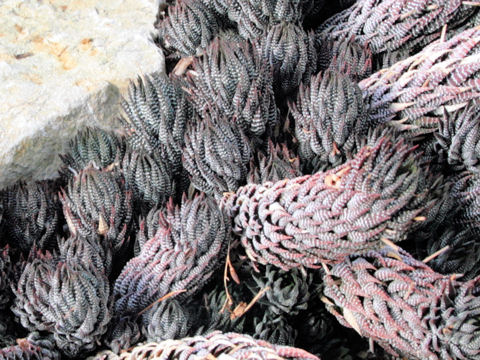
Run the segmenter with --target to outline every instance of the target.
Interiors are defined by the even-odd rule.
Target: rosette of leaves
[[[342,325],[353,328],[361,335],[367,337],[376,342],[392,355],[415,359],[435,359],[474,358],[478,357],[479,351],[480,322],[478,316],[480,305],[478,293],[480,277],[463,283],[457,280],[454,275],[444,276],[434,271],[424,263],[413,258],[405,251],[388,247],[378,252],[371,251],[363,256],[353,254],[342,263],[333,266],[324,276],[324,300],[328,309]]]
[[[47,252],[44,254],[37,251],[32,251],[29,261],[25,265],[17,284],[12,284],[12,290],[15,296],[11,310],[16,316],[23,327],[31,331],[53,331],[55,324],[55,319],[48,316],[51,312],[49,295],[51,288],[52,278],[55,271],[55,262],[53,256]]]
[[[176,57],[184,57],[198,55],[211,41],[223,26],[222,19],[215,10],[216,6],[210,7],[207,5],[207,1],[189,0],[179,0],[174,4],[167,7],[165,13],[156,25],[158,31],[156,35],[162,47],[168,53],[172,54]],[[211,1],[220,5],[221,1]],[[218,9],[223,11],[219,5]]]
[[[267,310],[263,315],[263,317],[259,316],[254,318],[254,332],[252,336],[257,339],[261,339],[273,344],[292,346],[295,342],[297,336],[297,332],[288,322],[284,316],[280,315],[273,315]]]
[[[272,68],[269,63],[265,60],[257,46],[248,42],[230,42],[220,39],[215,39],[207,48],[204,55],[199,58],[194,58],[192,65],[193,71],[187,72],[187,79],[189,86],[187,90],[195,110],[202,116],[215,116],[211,113],[218,113],[220,117],[224,117],[228,119],[234,119],[246,135],[261,136],[277,122],[278,112],[275,103],[273,88]]]
[[[234,333],[228,333],[224,334],[218,331],[202,336],[198,336],[176,340],[168,340],[158,343],[147,343],[136,347],[128,351],[124,352],[120,355],[120,360],[145,360],[157,357],[172,359],[182,359],[186,357],[209,357],[207,356],[220,357],[227,356],[231,359],[245,359],[254,357],[261,359],[274,359],[319,360],[317,357],[301,349],[286,346],[274,345],[262,340],[256,340],[250,336]]]
[[[249,184],[238,189],[235,194],[225,194],[220,206],[233,218],[234,231],[240,235],[242,244],[251,260],[274,265],[286,270],[297,267],[318,268],[323,263],[333,263],[340,262],[351,253],[361,253],[383,246],[384,240],[397,241],[405,239],[409,231],[415,230],[424,219],[421,215],[434,201],[428,196],[429,184],[425,182],[425,169],[417,163],[417,155],[413,154],[414,148],[400,141],[395,144],[382,137],[375,145],[362,148],[355,157],[344,164],[328,171],[291,179],[282,180],[275,183],[268,182],[261,185]]]
[[[400,130],[405,138],[423,139],[429,134],[439,132],[442,115],[449,116],[453,112],[473,105],[469,100],[480,98],[480,80],[478,76],[480,69],[478,54],[480,47],[480,29],[474,28],[465,31],[447,41],[439,41],[427,46],[419,53],[373,74],[359,83],[367,107],[369,123],[373,125],[383,123]]]
[[[102,236],[106,241],[105,247],[111,246],[114,254],[124,249],[128,241],[128,229],[132,216],[132,191],[126,188],[124,178],[116,169],[108,170],[98,170],[90,168],[82,171],[69,182],[66,189],[62,189],[60,196],[63,206],[63,210],[71,235],[92,238],[98,235]]]
[[[110,288],[108,280],[105,274],[91,267],[87,268],[83,266],[59,262],[56,266],[50,280],[50,290],[48,294],[49,308],[45,315],[54,325],[51,330],[58,348],[65,354],[72,357],[96,348],[102,335],[106,332],[108,323],[111,319],[110,300]]]
[[[136,234],[134,248],[134,256],[138,256],[144,244],[150,239],[154,237],[159,228],[163,224],[158,220],[163,217],[160,215],[164,208],[152,208],[148,213],[145,218],[139,218],[139,227]]]
[[[0,349],[0,359],[5,360],[38,360],[42,359],[49,360],[61,360],[61,353],[56,349],[54,340],[51,335],[47,336],[40,335],[38,332],[32,332],[25,338],[17,339],[17,344]]]
[[[71,264],[80,264],[87,268],[91,266],[100,272],[106,273],[107,277],[110,273],[112,268],[112,250],[109,246],[105,246],[102,242],[99,236],[94,236],[89,238],[79,235],[75,236],[71,236],[66,239],[62,239],[58,241],[59,245],[59,252],[56,260]]]
[[[441,36],[442,29],[446,24],[450,30],[463,23],[463,21],[474,15],[477,10],[473,5],[460,0],[400,0],[375,0],[371,1],[361,0],[355,2],[351,7],[333,16],[316,29],[319,39],[336,39],[355,36],[358,42],[363,45],[368,44],[374,54],[401,49],[413,49],[429,43]]]
[[[371,51],[367,45],[364,46],[358,43],[353,36],[350,38],[343,38],[333,41],[326,40],[321,44],[319,52],[318,61],[320,69],[323,70],[331,69],[339,73],[349,75],[353,80],[357,82],[367,77],[372,74],[373,56]]]
[[[441,153],[439,156],[444,158],[450,167],[456,171],[461,171],[467,169],[473,172],[479,172],[480,148],[480,100],[472,104],[467,106],[463,109],[449,115],[445,114],[439,123],[440,129],[435,135],[435,150]]]
[[[155,150],[160,151],[163,157],[168,160],[175,176],[182,170],[181,159],[185,128],[188,120],[193,116],[192,109],[179,85],[164,74],[154,73],[131,83],[128,90],[128,98],[122,101],[122,106],[126,116],[121,118],[124,127],[128,134],[128,141],[134,150],[144,150],[150,154]]]
[[[434,270],[442,274],[462,274],[462,280],[470,280],[480,275],[480,269],[477,267],[480,260],[480,242],[478,239],[478,232],[468,227],[460,230],[457,225],[450,223],[437,232],[439,235],[429,238],[426,244],[427,255],[439,254],[427,263]]]
[[[142,315],[141,321],[142,325],[142,332],[148,341],[158,342],[169,339],[180,339],[188,335],[191,327],[192,326],[190,316],[187,309],[180,302],[175,299],[168,299],[155,304],[151,309],[150,309]]]
[[[257,151],[254,157],[256,161],[253,158],[250,162],[250,169],[247,178],[247,183],[254,183],[261,184],[268,181],[275,182],[284,179],[289,179],[303,175],[300,169],[300,163],[299,158],[285,143],[279,144],[274,144],[270,139],[268,142],[267,155],[260,151]]]
[[[4,195],[5,203],[4,225],[6,232],[10,238],[10,244],[14,247],[18,247],[23,251],[28,253],[34,244],[38,249],[45,249],[54,247],[56,243],[56,235],[59,230],[59,223],[60,203],[54,188],[53,184],[47,181],[39,181],[26,184],[20,183],[6,190]]]
[[[245,333],[247,331],[245,323],[245,316],[235,316],[232,311],[228,306],[229,298],[233,301],[241,303],[244,300],[243,287],[234,287],[229,289],[227,293],[222,282],[217,282],[218,285],[211,290],[197,296],[201,298],[188,304],[189,310],[192,317],[192,334],[197,335],[205,335],[215,330],[219,330],[226,333],[231,332]]]
[[[119,163],[122,159],[125,152],[125,139],[118,136],[115,133],[98,128],[93,128],[87,127],[78,133],[73,140],[69,142],[66,155],[59,155],[64,164],[60,171],[63,176],[69,179],[83,169],[91,166],[97,169],[103,169],[115,163]]]
[[[347,76],[332,70],[328,70],[311,78],[310,85],[301,85],[299,91],[296,102],[288,104],[290,111],[295,121],[295,134],[299,144],[299,154],[304,164],[318,162],[320,168],[325,167],[330,168],[340,164],[350,157],[355,145],[355,138],[366,131],[366,113],[361,91],[355,82]]]
[[[184,167],[190,175],[192,186],[209,195],[221,196],[225,192],[234,191],[246,182],[248,167],[251,156],[251,148],[248,140],[236,122],[230,122],[224,118],[219,116],[199,120],[187,130],[186,135],[184,153]]]
[[[266,34],[269,25],[282,22],[297,23],[310,13],[317,11],[323,6],[323,1],[313,0],[249,0],[245,1],[237,0],[227,0],[228,8],[228,18],[236,24],[239,34],[246,39],[252,40]]]
[[[9,247],[7,246],[0,249],[0,311],[4,310],[11,299],[12,295],[10,289],[10,278],[12,270],[12,263],[10,257],[9,251]]]
[[[315,39],[312,32],[308,33],[304,31],[301,27],[294,23],[282,23],[269,27],[265,36],[258,41],[261,51],[265,59],[271,64],[273,71],[273,87],[278,100],[295,92],[302,81],[305,82],[309,81],[313,73],[316,73],[317,63],[317,51],[315,47]]]
[[[134,200],[137,202],[140,209],[144,208],[149,209],[165,204],[168,198],[175,195],[175,184],[172,169],[160,152],[156,151],[149,153],[142,151],[135,151],[133,150],[126,153],[122,164],[122,173],[125,179],[127,189],[132,189]]]
[[[171,293],[181,298],[185,298],[199,290],[212,275],[221,263],[224,250],[228,242],[230,229],[229,222],[213,200],[202,195],[196,195],[193,200],[183,198],[181,206],[174,206],[172,200],[168,203],[165,213],[159,213],[159,226],[155,236],[147,241],[141,248],[140,253],[126,264],[114,285],[115,307],[116,316],[136,315],[157,300]]]
[[[267,308],[272,317],[278,317],[283,315],[288,316],[296,316],[301,311],[306,309],[310,296],[309,287],[311,279],[304,273],[297,269],[292,269],[288,272],[271,265],[267,265],[260,274],[252,274],[253,281],[249,287],[253,294],[257,294],[262,289],[267,289],[262,297],[257,302]]]
[[[454,184],[451,191],[454,203],[457,207],[458,211],[455,218],[455,222],[462,225],[478,231],[480,228],[480,175],[464,172],[457,177],[454,181]]]
[[[110,322],[109,328],[104,336],[104,341],[105,345],[111,349],[115,354],[119,354],[122,350],[130,348],[140,341],[142,334],[136,318],[128,317],[124,317],[120,318],[113,318]],[[114,358],[115,359],[119,358],[116,355]]]

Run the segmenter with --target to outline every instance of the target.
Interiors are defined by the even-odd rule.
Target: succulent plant
[[[257,302],[268,308],[268,312],[272,315],[276,317],[283,315],[288,316],[296,316],[301,310],[305,310],[310,296],[309,289],[309,283],[310,279],[298,269],[293,269],[286,271],[279,269],[271,265],[267,265],[260,275],[251,274],[255,284],[249,285],[253,294],[257,294],[262,289],[267,289],[262,297]]]
[[[60,197],[63,206],[63,210],[71,235],[90,238],[100,235],[104,237],[106,242],[105,247],[111,246],[114,253],[118,253],[128,245],[128,229],[132,216],[132,191],[125,188],[125,181],[122,176],[116,169],[108,170],[98,170],[90,168],[81,171],[78,175],[69,181],[67,188],[62,190]]]
[[[416,163],[416,155],[412,154],[413,148],[401,141],[394,145],[386,138],[382,138],[373,146],[366,146],[351,160],[340,166],[328,171],[261,185],[251,184],[242,187],[234,194],[225,194],[220,206],[233,218],[234,231],[241,236],[241,242],[251,260],[266,264],[271,264],[286,270],[297,267],[320,267],[321,263],[340,262],[351,253],[360,253],[381,247],[385,238],[394,241],[405,239],[408,232],[416,228],[424,218],[419,216],[430,204],[424,169]]]
[[[128,134],[128,141],[135,150],[144,150],[151,154],[156,148],[167,159],[171,166],[174,174],[181,173],[181,157],[185,128],[188,120],[193,116],[192,109],[178,83],[172,80],[163,74],[154,73],[150,75],[131,83],[128,90],[128,99],[123,100],[122,105],[126,116],[121,118],[124,127]]]
[[[142,151],[127,151],[122,164],[122,173],[125,179],[126,187],[132,189],[134,201],[139,203],[139,208],[145,207],[149,209],[165,204],[170,196],[175,196],[175,184],[174,175],[169,163],[165,159],[160,152],[154,150],[153,152],[149,153]]]
[[[112,249],[108,244],[104,244],[99,236],[95,235],[90,238],[78,235],[76,236],[71,236],[66,239],[58,239],[59,249],[57,260],[69,264],[80,264],[87,268],[91,266],[100,272],[109,275],[112,269]]]
[[[272,81],[272,68],[262,55],[257,46],[247,42],[230,42],[220,39],[215,39],[209,46],[202,57],[194,59],[192,65],[193,70],[187,73],[187,79],[189,86],[186,90],[189,94],[193,105],[198,114],[202,116],[216,116],[235,119],[246,135],[260,136],[277,122],[278,112],[275,103]]]
[[[63,168],[60,171],[63,176],[68,179],[71,178],[83,169],[90,167],[101,169],[108,167],[112,164],[121,162],[125,151],[125,139],[120,137],[113,132],[104,130],[100,128],[95,128],[87,127],[79,132],[74,139],[69,142],[66,154],[60,156],[64,164]]]
[[[296,91],[301,82],[308,82],[311,76],[316,72],[317,64],[317,51],[315,47],[315,39],[312,32],[307,33],[299,26],[292,23],[281,23],[269,27],[264,37],[260,38],[258,42],[260,48],[263,56],[271,65],[273,69],[273,86],[277,99],[283,99],[284,96],[290,95]]]
[[[445,275],[452,274],[462,274],[462,280],[470,280],[480,275],[480,269],[477,267],[480,260],[480,242],[478,239],[478,232],[468,227],[459,230],[458,225],[450,223],[442,228],[438,236],[430,238],[426,245],[427,255],[435,254],[440,251],[438,255],[428,262],[429,266],[435,271]],[[444,248],[448,245],[448,249]]]
[[[39,181],[26,184],[20,183],[6,190],[4,196],[5,205],[4,224],[6,232],[10,238],[10,245],[15,248],[19,248],[27,254],[34,245],[40,249],[50,249],[54,247],[56,243],[56,233],[60,231],[59,224],[60,204],[58,196],[54,192],[54,187],[52,183],[48,181]]]
[[[156,304],[152,308],[142,315],[142,332],[148,341],[154,342],[158,342],[169,339],[180,339],[187,336],[191,326],[190,316],[187,309],[183,307],[181,303],[174,299],[168,299]]]
[[[295,155],[291,149],[289,149],[285,143],[275,145],[270,139],[269,141],[266,156],[262,151],[257,151],[255,158],[250,161],[250,169],[247,178],[247,183],[254,183],[261,184],[268,181],[274,182],[285,179],[289,179],[303,175],[300,169],[300,162],[298,156]]]
[[[299,144],[299,155],[305,163],[316,161],[328,168],[339,165],[351,156],[355,143],[355,137],[366,133],[366,112],[362,97],[362,93],[356,83],[347,76],[332,70],[328,70],[311,78],[309,87],[301,85],[296,102],[290,104],[289,108],[295,121],[295,134]]]
[[[451,191],[454,203],[458,210],[458,213],[456,213],[455,222],[474,230],[480,230],[480,175],[479,175],[466,172],[459,175],[456,179]]]
[[[265,340],[272,344],[292,346],[295,342],[297,335],[296,330],[287,322],[283,316],[279,315],[273,316],[267,310],[261,319],[259,317],[254,319],[255,332],[252,336],[257,339]]]
[[[209,118],[200,119],[186,131],[186,142],[184,150],[184,166],[190,175],[192,184],[198,189],[209,195],[213,195],[221,197],[224,192],[234,191],[240,186],[245,184],[251,153],[251,148],[248,140],[236,122],[229,122],[225,117],[217,116]]]
[[[0,312],[4,309],[10,301],[12,296],[10,289],[11,274],[13,265],[9,253],[9,247],[7,246],[0,249]]]
[[[386,248],[376,252],[372,251],[364,255],[352,255],[342,263],[334,265],[324,276],[325,287],[324,292],[326,306],[342,325],[353,328],[363,336],[367,336],[393,355],[406,357],[412,359],[437,359],[474,358],[478,357],[480,346],[478,339],[480,335],[480,328],[478,316],[480,301],[478,294],[479,278],[464,282],[457,281],[454,276],[444,276],[435,272],[424,263],[414,259],[405,250]]]
[[[162,48],[178,57],[185,57],[199,54],[206,47],[219,31],[222,26],[222,20],[215,11],[215,7],[211,8],[207,6],[207,1],[187,0],[179,0],[173,5],[168,6],[162,19],[155,25],[158,30],[157,36]]]
[[[104,337],[105,342],[107,347],[109,347],[113,352],[115,354],[114,359],[119,357],[115,355],[118,354],[123,350],[128,349],[138,343],[142,336],[139,325],[137,319],[129,317],[123,317],[121,318],[115,318],[111,321],[108,329]]]
[[[106,332],[108,323],[112,317],[110,295],[110,286],[106,275],[92,267],[88,268],[81,265],[76,265],[59,262],[56,267],[50,281],[50,290],[48,294],[49,306],[46,316],[53,322],[54,326],[52,331],[58,348],[69,356],[76,356],[84,352],[95,349],[102,335]]]
[[[410,49],[427,44],[440,37],[443,28],[446,24],[449,29],[458,26],[466,19],[475,14],[476,10],[472,5],[460,0],[399,0],[359,0],[347,9],[333,16],[316,29],[320,39],[335,39],[354,36],[360,44],[364,45],[368,44],[374,54],[401,49]]]
[[[115,315],[120,316],[136,316],[148,306],[164,296],[178,291],[183,293],[176,295],[182,298],[193,294],[200,289],[220,264],[223,252],[227,244],[230,229],[229,224],[214,201],[201,195],[197,195],[193,200],[188,200],[184,197],[181,206],[174,206],[172,200],[167,204],[166,213],[159,213],[159,227],[154,237],[150,239],[142,246],[139,254],[128,262],[115,282],[114,290],[115,302]]]
[[[364,46],[357,42],[354,36],[350,38],[341,38],[337,40],[326,40],[321,44],[319,52],[318,61],[320,69],[324,71],[330,69],[342,74],[350,76],[354,81],[359,81],[367,77],[372,74],[373,57],[372,53],[368,46],[369,45]]]
[[[440,129],[436,135],[434,151],[440,153],[439,157],[444,157],[451,168],[456,171],[461,171],[467,169],[473,172],[479,172],[480,148],[480,100],[472,104],[468,105],[462,109],[450,114],[445,113],[439,124]]]
[[[12,284],[12,289],[15,296],[11,310],[17,317],[22,326],[31,331],[47,331],[52,332],[55,325],[55,320],[47,315],[51,312],[49,294],[51,290],[52,277],[55,271],[55,262],[53,257],[50,253],[32,252],[29,260],[25,265],[17,284]]]
[[[147,343],[136,347],[129,351],[123,352],[120,356],[120,360],[145,360],[157,357],[172,359],[181,359],[187,357],[220,357],[224,354],[233,359],[249,359],[253,357],[261,359],[298,359],[296,360],[318,359],[317,357],[303,350],[291,347],[274,345],[262,340],[256,340],[247,335],[232,333],[223,333],[216,331],[204,336],[199,336],[181,339],[182,340],[168,340],[158,343]]]
[[[426,47],[421,52],[395,64],[388,69],[384,69],[373,74],[359,83],[367,107],[369,122],[373,125],[385,123],[402,131],[405,138],[424,138],[426,134],[438,132],[444,109],[448,116],[451,112],[473,105],[469,100],[480,98],[479,83],[478,75],[480,70],[478,58],[478,51],[480,44],[480,30],[475,28],[465,31],[447,41],[437,41]]]
[[[57,348],[69,356],[76,356],[84,351],[94,350],[100,338],[106,330],[106,326],[110,319],[110,295],[108,279],[105,274],[92,267],[85,267],[81,264],[76,264],[60,262],[50,254],[36,253],[32,261],[27,263],[17,285],[12,288],[16,297],[12,310],[19,318],[23,326],[31,331],[46,331],[53,334]]]
[[[0,359],[5,360],[38,360],[42,359],[49,360],[61,360],[61,353],[55,347],[55,343],[52,336],[45,336],[41,335],[37,332],[31,332],[27,338],[17,339],[17,345],[14,345],[0,349]]]

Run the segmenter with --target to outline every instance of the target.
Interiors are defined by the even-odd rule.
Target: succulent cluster
[[[480,322],[478,318],[480,299],[478,292],[480,278],[464,282],[457,280],[455,275],[445,276],[434,271],[424,263],[413,258],[404,251],[387,247],[378,252],[370,252],[362,256],[352,255],[344,262],[336,265],[326,272],[324,279],[325,286],[324,293],[327,309],[334,314],[343,325],[353,328],[361,334],[374,340],[395,356],[400,356],[412,359],[435,359],[478,358],[478,339],[480,335]]]
[[[17,183],[0,191],[0,359],[293,359],[390,360],[398,358],[439,360],[480,359],[480,165],[480,1],[468,0],[161,0],[151,39],[165,52],[166,69],[133,79],[121,104],[120,129],[109,131],[95,127],[80,130],[65,148],[58,179]]]

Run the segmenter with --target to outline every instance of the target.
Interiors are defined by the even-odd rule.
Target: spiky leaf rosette
[[[354,81],[359,81],[369,76],[372,72],[373,56],[370,48],[366,45],[364,46],[358,43],[353,36],[350,38],[343,38],[333,41],[324,41],[320,48],[318,61],[320,69],[323,70],[330,69],[340,73],[349,75]]]
[[[206,48],[209,43],[219,31],[222,26],[221,18],[212,9],[206,5],[206,1],[188,0],[179,0],[173,5],[167,7],[165,16],[157,25],[158,32],[156,35],[163,49],[170,53],[174,53],[177,57],[183,57],[197,55],[202,49]]]
[[[282,315],[272,315],[268,309],[263,315],[263,318],[258,317],[254,319],[254,332],[252,336],[257,339],[261,339],[273,344],[284,345],[293,345],[297,336],[297,332]]]
[[[251,149],[248,138],[244,134],[236,122],[230,122],[225,118],[216,114],[210,114],[213,116],[200,119],[188,128],[185,137],[184,160],[184,167],[190,175],[193,186],[209,195],[221,197],[224,192],[234,191],[246,182],[248,167],[251,156]]]
[[[447,162],[455,171],[459,171],[467,169],[473,172],[479,172],[480,148],[480,100],[474,104],[470,104],[463,109],[449,115],[445,114],[441,119],[439,132],[436,134],[435,149],[441,153],[440,157],[445,157]]]
[[[80,264],[85,267],[93,266],[97,270],[104,273],[108,276],[112,268],[112,249],[108,244],[104,244],[99,236],[94,236],[91,238],[82,237],[80,234],[76,236],[71,236],[66,239],[61,239],[58,241],[59,245],[59,252],[57,260],[71,264]]]
[[[317,357],[301,349],[285,346],[274,345],[262,340],[256,340],[249,336],[235,333],[223,333],[216,331],[204,336],[198,336],[176,340],[168,340],[158,343],[149,343],[135,347],[134,349],[124,352],[120,355],[120,360],[125,360],[172,359],[183,359],[187,357],[192,359],[213,357],[217,357],[221,358],[227,355],[229,359],[243,360],[255,358],[268,360],[293,359],[299,360],[318,359]]]
[[[108,323],[111,319],[110,284],[105,274],[91,267],[87,268],[83,266],[59,262],[51,278],[50,289],[48,294],[49,308],[45,315],[54,325],[52,331],[58,348],[68,356],[77,356],[83,352],[93,350],[97,345],[102,335],[106,332]]]
[[[82,171],[68,182],[67,190],[63,189],[60,197],[63,205],[63,210],[71,235],[91,238],[101,234],[105,239],[107,248],[111,244],[114,253],[120,252],[127,244],[128,236],[128,229],[132,216],[132,191],[125,188],[125,181],[122,176],[116,169],[110,170],[98,170],[90,168]]]
[[[443,109],[448,113],[473,104],[468,100],[480,98],[480,29],[474,28],[463,32],[447,41],[438,41],[426,47],[421,52],[395,64],[387,69],[380,70],[359,83],[367,107],[369,121],[372,125],[383,123],[402,130],[405,137],[416,137],[438,131]]]
[[[181,170],[181,157],[185,128],[188,120],[193,116],[192,109],[179,85],[163,74],[154,73],[150,75],[131,83],[128,90],[128,99],[123,100],[122,104],[126,117],[121,118],[123,125],[127,131],[129,142],[135,150],[144,150],[151,154],[155,149],[161,151],[172,167],[174,174],[178,174]]]
[[[329,168],[341,164],[354,149],[355,137],[359,135],[365,131],[366,116],[362,93],[356,83],[347,76],[332,70],[328,70],[311,78],[310,85],[300,87],[296,102],[289,104],[289,108],[295,121],[295,134],[299,144],[299,155],[305,164],[314,161],[324,164]]]
[[[135,315],[160,298],[175,291],[186,291],[179,296],[184,297],[193,294],[203,286],[220,264],[223,252],[228,242],[230,228],[227,220],[214,201],[201,195],[197,195],[193,200],[183,199],[181,206],[174,206],[172,201],[168,202],[165,214],[159,213],[159,226],[156,234],[142,246],[140,253],[126,264],[114,285],[115,305],[116,316]]]
[[[245,316],[237,317],[233,316],[228,306],[229,296],[236,302],[241,298],[242,292],[237,288],[229,289],[229,293],[225,292],[224,284],[219,282],[212,291],[206,292],[202,295],[200,300],[194,301],[188,304],[191,315],[193,319],[192,330],[192,335],[205,335],[215,330],[219,330],[223,332],[234,332],[245,333]]]
[[[148,341],[158,342],[169,339],[180,339],[187,336],[191,326],[191,320],[188,311],[181,303],[174,299],[169,299],[156,304],[152,308],[142,315],[142,332]]]
[[[461,0],[361,0],[355,2],[351,7],[333,16],[322,24],[317,30],[320,39],[336,39],[354,36],[361,45],[369,45],[374,54],[401,49],[411,49],[427,44],[441,36],[442,27],[447,24],[449,29],[459,25],[476,11],[476,7]]]
[[[156,206],[160,206],[166,203],[167,199],[175,194],[175,184],[172,169],[169,163],[164,158],[160,152],[154,150],[153,152],[149,153],[143,151],[139,152],[135,151],[127,151],[122,164],[122,173],[125,179],[126,187],[133,190],[134,201],[138,202],[140,208],[146,207],[150,209]]]
[[[87,127],[76,135],[74,139],[69,142],[66,154],[60,156],[64,164],[63,168],[60,171],[63,176],[67,178],[71,178],[81,170],[89,166],[99,169],[105,168],[113,163],[121,161],[125,152],[125,139],[119,137],[115,133],[98,128],[93,128]]]
[[[13,345],[5,348],[0,349],[0,359],[3,360],[61,360],[61,353],[55,347],[55,343],[51,336],[44,337],[37,332],[34,332],[29,334],[27,338],[17,339],[17,345]]]
[[[309,289],[309,283],[312,277],[309,277],[298,269],[292,269],[289,271],[285,271],[271,265],[267,265],[259,275],[252,274],[253,282],[249,287],[254,295],[258,293],[263,289],[267,289],[262,297],[258,301],[258,303],[264,305],[272,315],[277,316],[283,315],[294,316],[298,314],[301,310],[305,310],[310,296]]]
[[[115,354],[119,354],[122,350],[131,348],[134,345],[139,342],[142,336],[137,320],[130,317],[125,317],[121,318],[116,318],[111,321],[109,328],[106,333],[104,337],[104,341],[107,347],[109,347]],[[114,359],[118,359],[118,357],[114,357]]]
[[[7,246],[0,249],[0,311],[4,310],[11,298],[10,283],[11,282],[10,278],[12,270],[12,263],[9,254],[9,247]]]
[[[317,11],[322,6],[321,1],[309,0],[268,0],[264,1],[254,0],[248,0],[244,1],[238,0],[226,0],[228,7],[228,16],[237,26],[238,32],[243,38],[252,40],[263,35],[267,32],[269,25],[284,22],[297,23],[306,15],[312,11]]]
[[[274,182],[285,179],[289,179],[303,175],[300,169],[300,163],[299,159],[285,143],[281,144],[275,144],[269,139],[268,146],[268,151],[267,155],[260,151],[256,152],[255,157],[256,163],[253,158],[250,162],[250,170],[247,177],[247,183],[254,183],[261,184],[268,181]]]
[[[430,238],[426,245],[427,255],[434,254],[440,250],[440,254],[427,263],[436,271],[446,275],[454,273],[459,274],[463,274],[462,280],[468,280],[472,279],[480,274],[480,270],[478,264],[480,261],[480,242],[478,238],[478,232],[472,229],[467,227],[463,229],[459,230],[457,224],[450,224],[441,229],[442,231],[438,236]],[[444,250],[447,245],[448,249]]]
[[[207,115],[211,112],[216,112],[228,119],[235,119],[238,124],[247,135],[260,136],[277,122],[278,112],[275,103],[272,81],[272,69],[270,65],[263,57],[257,46],[247,42],[230,42],[220,39],[215,39],[206,50],[204,55],[200,58],[195,58],[192,65],[193,71],[187,73],[189,86],[188,92],[196,111],[201,115]]]
[[[258,42],[259,46],[264,57],[272,65],[273,71],[273,86],[278,100],[295,92],[300,84],[301,81],[305,82],[309,81],[313,73],[316,73],[317,63],[317,52],[315,46],[315,39],[312,32],[308,33],[304,31],[301,27],[291,23],[280,23],[269,27],[265,37],[260,38]]]
[[[435,272],[423,262],[416,260],[406,252],[400,249],[387,248],[377,252],[372,251],[363,256],[352,255],[342,263],[335,265],[324,277],[325,287],[324,292],[327,309],[334,314],[342,325],[356,329],[360,334],[377,342],[386,350],[396,356],[419,359],[429,359],[478,358],[480,351],[480,321],[478,317],[480,306],[480,298],[478,293],[480,278],[464,282],[457,281],[454,276],[444,276]]]
[[[459,210],[455,218],[455,222],[462,225],[475,230],[480,230],[480,175],[467,172],[464,172],[457,177],[451,190],[454,201]]]
[[[376,145],[363,147],[353,159],[338,167],[327,171],[274,183],[268,182],[262,185],[250,184],[242,187],[234,194],[226,194],[220,206],[233,218],[234,229],[241,237],[241,242],[250,258],[264,264],[271,264],[286,270],[298,267],[318,268],[321,263],[338,263],[351,253],[361,253],[382,246],[381,238],[396,241],[404,239],[408,232],[416,228],[419,213],[429,206],[428,187],[424,187],[424,169],[418,166],[412,147],[401,141],[393,145],[387,138],[381,138]]]
[[[5,208],[4,221],[6,232],[10,237],[10,244],[14,247],[18,247],[23,251],[28,253],[34,244],[37,248],[44,249],[50,248],[54,246],[56,242],[56,234],[59,229],[59,222],[60,204],[58,196],[54,193],[51,182],[45,181],[39,181],[26,184],[20,183],[6,190],[5,195]]]
[[[55,321],[47,315],[51,312],[50,305],[49,295],[51,288],[52,277],[55,271],[55,265],[53,256],[49,253],[36,252],[32,251],[30,260],[26,263],[22,273],[16,285],[12,284],[12,288],[15,298],[11,310],[17,317],[23,327],[31,331],[52,331],[55,325]]]

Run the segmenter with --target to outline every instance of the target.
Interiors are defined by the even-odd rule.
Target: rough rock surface
[[[54,176],[60,162],[57,154],[63,152],[65,146],[80,128],[87,125],[96,125],[106,128],[115,127],[118,119],[120,94],[126,89],[130,78],[164,68],[164,57],[150,40],[157,9],[158,0],[84,0],[80,1],[58,0],[5,0],[0,3],[0,188],[11,184],[18,179],[39,179]]]

